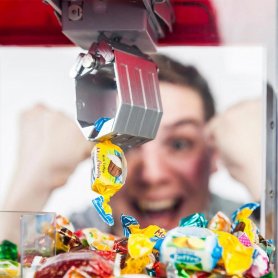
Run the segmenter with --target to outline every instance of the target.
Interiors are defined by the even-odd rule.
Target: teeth
[[[141,210],[156,211],[160,211],[172,208],[176,203],[176,200],[174,199],[169,199],[169,200],[151,201],[140,201],[139,200],[138,205]]]

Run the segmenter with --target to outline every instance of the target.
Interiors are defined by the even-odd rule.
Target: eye
[[[177,151],[182,150],[190,149],[191,148],[193,144],[192,141],[185,139],[172,139],[170,143],[172,149]]]

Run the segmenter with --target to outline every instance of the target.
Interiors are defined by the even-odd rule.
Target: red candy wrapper
[[[85,273],[91,277],[95,277],[104,278],[111,277],[113,273],[113,264],[95,253],[96,252],[89,251],[87,252],[79,252],[67,253],[58,255],[51,258],[44,264],[41,267],[35,274],[34,278],[62,278],[71,270],[76,272],[77,270],[82,273]]]
[[[119,239],[114,242],[113,250],[118,253],[127,254],[128,252],[128,238],[124,237],[124,238]]]

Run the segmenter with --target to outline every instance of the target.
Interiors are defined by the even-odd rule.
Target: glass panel
[[[0,211],[0,220],[1,218],[0,227],[0,256],[1,260],[0,269],[0,277],[7,275],[12,273],[15,277],[20,275],[21,271],[21,277],[33,277],[26,275],[31,275],[41,264],[44,260],[44,258],[50,257],[55,255],[55,222],[56,214],[49,212],[26,212],[4,211]]]

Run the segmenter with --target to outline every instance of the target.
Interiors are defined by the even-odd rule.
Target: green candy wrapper
[[[15,261],[17,261],[18,257],[18,250],[17,245],[7,240],[3,240],[1,244],[0,245],[0,259],[10,260]]]
[[[204,214],[202,213],[195,213],[181,219],[179,223],[179,226],[182,227],[195,227],[206,228],[208,224],[208,222],[206,219]]]
[[[273,272],[271,272],[261,277],[262,278],[275,278],[275,276]]]

